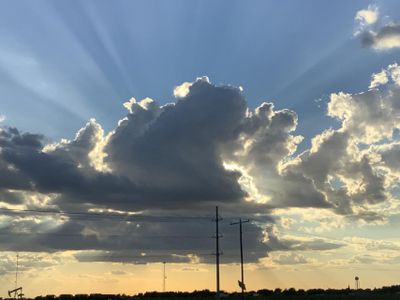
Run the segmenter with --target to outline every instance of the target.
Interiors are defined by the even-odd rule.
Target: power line
[[[58,215],[72,217],[85,217],[105,219],[111,219],[115,218],[120,220],[138,222],[172,222],[199,221],[203,220],[208,221],[212,218],[209,216],[189,216],[167,215],[149,215],[133,213],[121,213],[99,212],[73,212],[54,210],[32,209],[1,208],[0,207],[0,212],[11,214],[24,215],[28,213],[35,214],[39,214]]]
[[[209,236],[183,235],[145,235],[147,234],[139,235],[117,234],[105,234],[95,233],[89,234],[69,233],[47,232],[0,232],[0,235],[4,235],[9,236],[7,235],[20,236],[45,235],[60,236],[74,236],[89,237],[93,236],[106,237],[110,237],[141,238],[139,239],[146,238],[171,238],[171,239],[175,238],[179,239],[181,238],[196,239],[208,239],[211,237]]]
[[[191,258],[187,255],[193,255],[197,257],[204,258],[206,258],[211,256],[214,254],[204,253],[179,253],[181,254],[176,253],[156,254],[131,255],[127,254],[123,255],[124,254],[110,254],[106,253],[102,254],[101,253],[96,256],[95,254],[93,257],[94,259],[98,258],[105,259],[137,259],[156,258],[163,259],[162,262],[167,262],[169,261],[165,260],[166,257],[175,258],[170,260],[171,264],[172,263],[176,261],[173,259],[184,258]],[[81,257],[82,260],[85,257]]]

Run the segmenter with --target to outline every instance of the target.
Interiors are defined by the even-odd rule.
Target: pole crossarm
[[[251,221],[248,219],[243,220],[243,219],[238,220],[240,221],[235,222],[231,222],[230,225],[236,225],[241,223],[244,224],[242,223],[247,223]]]

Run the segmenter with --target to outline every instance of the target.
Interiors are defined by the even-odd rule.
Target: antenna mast
[[[19,260],[19,254],[17,251],[16,263],[16,267],[15,282],[15,289],[17,289],[18,285],[18,276]]]
[[[15,299],[20,298],[18,299],[22,299],[24,295],[22,292],[22,287],[18,287],[18,278],[19,260],[19,253],[17,252],[16,268],[15,279],[15,288],[12,290],[8,291],[8,293],[9,297],[13,297]]]

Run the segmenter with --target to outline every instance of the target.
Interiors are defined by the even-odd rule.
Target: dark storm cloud
[[[5,158],[9,153],[13,153],[16,155],[28,155],[28,156],[37,151],[42,147],[42,136],[28,133],[21,134],[16,128],[4,128],[0,130],[0,188],[17,189],[25,190],[30,188],[29,177],[24,174],[20,170],[16,169],[12,162],[8,162]]]
[[[137,104],[132,104],[132,112],[126,120],[122,121],[111,137],[105,150],[108,154],[106,161],[110,166],[114,173],[126,176],[134,182],[140,182],[140,185],[151,187],[159,192],[163,199],[153,200],[162,202],[165,207],[179,203],[184,206],[188,204],[208,202],[226,202],[237,201],[245,195],[237,181],[240,174],[225,169],[222,164],[221,149],[226,143],[236,140],[239,134],[239,127],[244,119],[247,106],[243,96],[237,89],[226,87],[215,87],[204,81],[199,80],[190,87],[190,93],[174,105],[165,106],[157,113],[160,108],[154,105],[143,108]]]
[[[137,104],[132,104],[129,108],[131,112],[119,125],[111,135],[105,149],[106,161],[113,172],[98,172],[91,166],[88,155],[95,149],[100,127],[93,120],[80,130],[72,142],[58,144],[54,150],[42,152],[40,139],[33,135],[21,135],[13,130],[3,131],[1,144],[2,148],[1,157],[2,168],[6,178],[2,183],[5,188],[33,190],[43,193],[61,193],[57,204],[61,206],[75,203],[127,210],[140,210],[152,208],[173,209],[221,203],[240,203],[245,195],[237,181],[240,175],[237,171],[227,171],[223,166],[220,151],[225,144],[238,138],[240,126],[245,117],[247,105],[238,89],[227,87],[216,87],[199,79],[190,89],[190,94],[173,105],[161,107],[150,101],[145,108]]]

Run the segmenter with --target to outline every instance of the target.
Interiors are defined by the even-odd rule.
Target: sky
[[[240,218],[251,220],[243,226],[246,284],[249,290],[283,288],[343,288],[354,285],[354,277],[359,275],[361,288],[398,284],[400,203],[398,178],[400,174],[400,5],[397,1],[179,1],[39,1],[2,1],[0,5],[0,262],[1,297],[15,286],[16,257],[19,252],[19,282],[27,296],[68,293],[135,293],[162,289],[163,265],[166,261],[166,290],[215,289],[215,222],[215,206],[219,206],[221,220],[221,288],[228,291],[239,290],[240,261],[238,227],[229,225]]]

